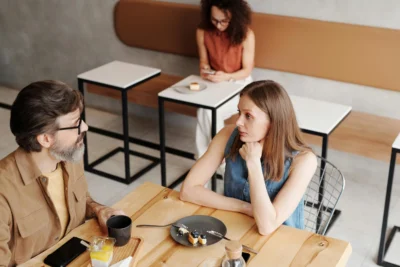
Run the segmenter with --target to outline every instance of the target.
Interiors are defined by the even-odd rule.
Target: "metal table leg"
[[[85,150],[84,153],[84,170],[88,171],[89,167],[88,151],[88,147],[87,134],[85,134],[84,139]],[[78,88],[84,99],[85,94],[84,89],[84,81],[78,79]],[[84,105],[82,112],[82,120],[86,121],[85,111],[86,107]]]
[[[126,89],[121,91],[122,103],[122,118],[123,122],[124,150],[125,172],[125,178],[129,184],[131,182],[130,171],[130,158],[129,137],[129,127],[128,112],[127,93]]]
[[[216,109],[212,109],[212,124],[211,135],[211,139],[213,139],[216,134],[217,122],[216,114],[217,110]],[[216,173],[214,173],[212,177],[212,191],[216,192],[217,186],[216,182],[217,178]]]
[[[398,151],[396,149],[392,148],[390,164],[389,171],[387,187],[386,192],[386,196],[384,209],[382,226],[381,233],[379,249],[378,256],[378,261],[377,263],[381,266],[389,266],[387,267],[396,266],[400,266],[393,264],[384,261],[384,257],[392,239],[395,233],[400,228],[394,227],[388,239],[386,245],[385,243],[389,212],[390,204],[392,189],[393,182],[394,172],[396,161],[396,156]]]
[[[317,209],[318,207],[318,212],[316,228],[317,233],[319,231],[322,220],[322,215],[320,206],[324,203],[322,203],[323,200],[325,183],[324,178],[324,174],[326,163],[324,160],[321,160],[320,178],[320,182],[318,200]],[[328,143],[328,136],[324,134],[323,139],[322,147],[322,151],[321,155],[323,159],[326,159],[327,155]]]
[[[160,146],[161,176],[161,182],[162,186],[166,187],[167,185],[166,172],[166,162],[165,141],[165,123],[164,118],[165,120],[164,107],[164,99],[160,98],[158,98],[158,102],[159,106],[158,108],[159,114],[159,128]]]

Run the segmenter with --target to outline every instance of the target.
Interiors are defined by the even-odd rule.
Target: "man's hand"
[[[112,216],[119,215],[127,215],[121,210],[117,210],[100,204],[96,202],[91,198],[89,194],[88,194],[86,198],[86,219],[97,217],[99,225],[100,225],[102,231],[107,234],[107,232],[108,232],[106,223],[108,219]]]
[[[107,234],[108,232],[106,223],[109,218],[116,215],[127,215],[121,210],[117,210],[110,207],[100,205],[94,209],[96,214],[97,219],[103,233]]]

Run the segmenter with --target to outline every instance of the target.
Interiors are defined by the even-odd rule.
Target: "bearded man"
[[[106,232],[106,222],[109,217],[125,213],[102,205],[95,202],[89,195],[82,162],[82,157],[85,149],[83,140],[88,128],[87,124],[81,118],[84,102],[80,92],[61,82],[48,80],[32,83],[21,90],[11,108],[10,128],[19,147],[13,152],[0,161],[0,266],[12,266],[23,263],[54,245],[72,230],[90,218],[96,217],[102,229]]]

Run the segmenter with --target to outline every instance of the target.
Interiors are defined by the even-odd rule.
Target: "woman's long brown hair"
[[[283,177],[284,171],[284,162],[287,157],[292,157],[292,152],[297,151],[301,152],[306,151],[311,151],[311,149],[303,140],[296,118],[292,103],[287,93],[281,85],[271,80],[265,81],[256,81],[246,86],[240,93],[240,97],[246,95],[254,102],[257,107],[267,114],[270,124],[268,131],[264,139],[263,154],[262,156],[264,168],[264,175],[265,179],[270,179],[274,181],[278,181]],[[228,157],[235,158],[243,144],[238,134],[234,141]]]

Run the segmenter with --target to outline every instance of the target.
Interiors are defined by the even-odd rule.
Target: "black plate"
[[[177,227],[171,227],[170,232],[172,238],[177,242],[185,246],[192,247],[202,247],[211,245],[216,243],[220,241],[221,239],[208,233],[209,230],[213,230],[222,234],[222,235],[226,235],[227,229],[223,222],[215,218],[210,216],[198,215],[191,216],[185,217],[175,222],[183,224],[188,227],[191,232],[196,230],[200,234],[205,234],[207,237],[207,244],[205,245],[198,243],[195,245],[191,244],[188,239],[188,233],[183,235],[179,235]]]

